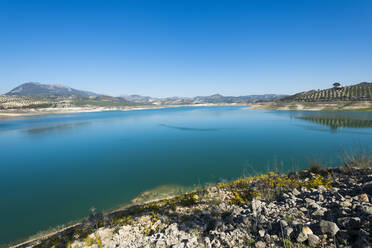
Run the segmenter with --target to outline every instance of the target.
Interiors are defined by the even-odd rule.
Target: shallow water
[[[274,168],[285,171],[307,167],[309,160],[314,159],[332,166],[340,163],[343,150],[355,146],[367,148],[372,146],[372,113],[364,112],[324,112],[248,110],[238,106],[232,107],[186,107],[130,111],[125,112],[117,111],[43,116],[16,120],[0,121],[0,192],[1,196],[0,211],[0,244],[24,238],[45,229],[87,216],[92,205],[99,210],[107,210],[128,202],[142,192],[164,185],[194,186],[226,179],[232,179],[246,174],[264,172]]]

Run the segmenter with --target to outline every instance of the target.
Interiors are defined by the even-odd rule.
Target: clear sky
[[[4,93],[22,83],[30,81],[57,84],[113,95],[136,94],[155,96],[190,96],[220,93],[226,95],[238,95],[272,93],[294,93],[299,91],[329,87],[335,80],[347,84],[372,80],[372,0],[242,0],[155,0],[150,1],[74,0],[67,1],[51,0],[0,0],[0,93]]]

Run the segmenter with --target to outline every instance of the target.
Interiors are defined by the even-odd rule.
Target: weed
[[[175,210],[176,212],[177,208],[176,204],[171,204],[170,207],[174,212]]]
[[[292,221],[292,216],[291,216],[288,214],[286,214],[285,217],[286,222],[289,223]]]
[[[129,216],[123,216],[125,217],[118,218],[114,220],[113,224],[116,225],[120,225],[124,226],[125,225],[129,225],[133,223],[133,218],[132,218]]]
[[[247,204],[254,198],[259,196],[260,194],[257,192],[252,191],[248,190],[244,190],[238,191],[234,190],[236,191],[233,191],[234,196],[231,198],[230,203],[236,205],[243,205]]]
[[[153,221],[157,221],[159,218],[159,217],[156,213],[152,212],[152,219]]]
[[[309,163],[309,171],[313,173],[318,174],[322,173],[324,171],[324,167],[321,163],[316,161],[310,160]]]
[[[360,151],[354,152],[344,152],[344,163],[346,167],[351,167],[368,168],[372,168],[372,154],[369,152],[360,149]]]
[[[285,238],[283,241],[283,245],[285,248],[289,248],[293,247],[293,244],[289,238]]]
[[[96,237],[89,236],[83,239],[85,247],[86,246],[91,246],[95,244],[97,244],[99,248],[103,247],[102,246],[102,240],[100,236],[94,236]]]

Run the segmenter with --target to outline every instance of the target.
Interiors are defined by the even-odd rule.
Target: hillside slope
[[[341,87],[337,87],[321,90],[313,90],[305,92],[298,93],[294,95],[280,99],[280,101],[290,101],[313,102],[319,102],[342,101],[372,101],[372,83],[363,82],[359,84],[348,86]]]
[[[29,82],[21,85],[13,89],[5,95],[31,96],[29,95],[76,95],[85,97],[94,96],[98,96],[100,95],[92,92],[78,90],[62,85],[50,85],[33,82]]]

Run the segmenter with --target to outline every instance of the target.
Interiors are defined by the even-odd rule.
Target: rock
[[[304,207],[302,207],[298,209],[302,212],[307,212],[308,210]]]
[[[282,193],[282,198],[285,199],[289,198],[289,195],[285,193]]]
[[[304,234],[306,233],[300,232],[297,237],[296,240],[296,241],[301,243],[307,240],[308,239],[308,235]]]
[[[369,195],[372,195],[372,180],[371,182],[365,183],[362,188],[363,192]]]
[[[328,234],[332,236],[336,235],[336,233],[340,230],[337,225],[333,222],[322,220],[321,220],[319,224],[321,232],[324,234]]]
[[[259,241],[255,243],[255,247],[258,248],[265,248],[266,247],[266,243],[262,241]]]
[[[259,235],[262,239],[265,235],[265,230],[261,230],[263,229],[259,230]]]
[[[251,203],[252,208],[252,212],[255,213],[260,212],[262,204],[263,203],[259,200],[255,199],[253,199]]]
[[[178,233],[178,229],[177,225],[178,227],[177,223],[174,223],[170,225],[165,229],[165,234],[168,235],[174,235]]]
[[[317,188],[320,193],[326,192],[327,190],[323,185],[319,185],[321,186],[317,186],[319,187]]]
[[[364,202],[369,203],[369,198],[367,194],[364,193],[360,195],[357,197],[361,200],[360,201]]]
[[[312,215],[317,216],[323,216],[326,211],[326,209],[322,208],[321,208],[317,210],[312,213]]]
[[[223,201],[219,206],[219,208],[225,210],[226,209],[226,205]]]
[[[103,240],[107,239],[111,239],[113,235],[112,230],[103,228],[101,228],[96,231],[98,232],[96,232],[99,237]]]
[[[242,221],[245,225],[250,226],[251,226],[251,222],[249,218],[250,217],[244,216],[242,217]]]
[[[356,217],[342,217],[344,218],[339,218],[337,219],[337,223],[343,228],[350,230],[351,229],[358,229],[360,226],[360,218]]]
[[[214,239],[213,241],[212,239],[211,246],[214,247],[221,247],[221,244],[219,240],[218,239]]]
[[[181,242],[174,244],[170,247],[175,248],[184,248],[185,247],[185,243]]]
[[[301,194],[295,187],[292,192],[293,195],[297,196]]]
[[[156,247],[166,247],[167,246],[165,240],[160,240],[156,241]]]
[[[286,227],[284,230],[284,234],[286,237],[290,237],[293,232],[293,228],[289,227]]]
[[[302,232],[308,235],[308,234],[312,234],[313,233],[311,229],[307,226],[305,226],[302,228]]]
[[[272,203],[269,203],[267,207],[270,209],[278,208],[277,207],[274,203],[270,202]]]
[[[288,224],[285,220],[280,220],[280,222],[279,222],[281,227],[283,228],[289,225]]]
[[[320,238],[317,236],[313,234],[308,234],[308,242],[309,246],[315,247],[319,247],[318,246],[320,242]]]
[[[301,188],[301,192],[304,193],[309,192],[309,191],[306,187],[302,186]]]
[[[362,205],[362,210],[365,214],[370,215],[372,215],[372,206],[370,205]]]
[[[212,247],[211,244],[209,237],[205,237],[204,240],[205,247],[210,248]]]
[[[317,203],[313,202],[308,205],[313,209],[320,209],[321,208]]]
[[[308,239],[308,235],[313,233],[311,229],[307,226],[303,226],[301,231],[298,235],[296,240],[301,243],[307,240]]]
[[[331,192],[335,194],[336,193],[339,191],[339,188],[335,187],[332,187],[330,190]]]
[[[349,234],[351,233],[350,230],[340,230],[337,234],[338,241],[339,240],[347,240],[351,237],[350,236]]]
[[[336,198],[341,201],[344,201],[346,199],[342,196],[344,195],[341,195],[341,194],[337,192],[338,193],[335,193]]]
[[[296,226],[301,224],[299,221],[295,220],[293,220],[292,223],[293,226]]]
[[[340,206],[345,207],[351,207],[352,205],[352,203],[348,201],[344,201],[340,203]]]

